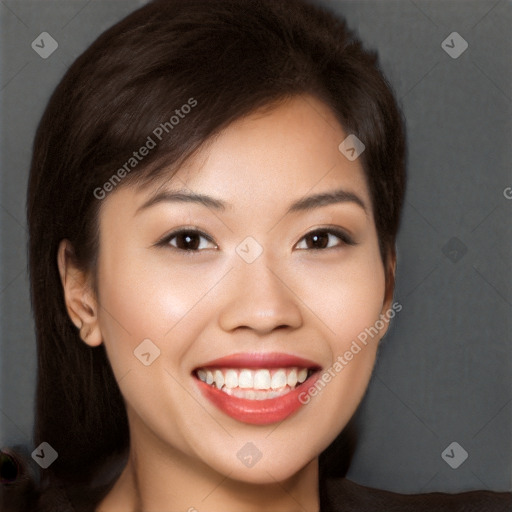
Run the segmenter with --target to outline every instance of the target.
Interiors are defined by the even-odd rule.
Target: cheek
[[[186,448],[186,428],[178,426],[170,431],[167,421],[169,417],[180,418],[180,410],[197,411],[197,415],[182,420],[188,425],[204,414],[183,384],[189,375],[182,373],[181,363],[210,318],[211,308],[204,307],[203,301],[217,280],[211,271],[207,273],[199,269],[180,270],[168,264],[167,260],[149,261],[147,250],[123,248],[119,245],[117,249],[110,247],[101,254],[98,263],[100,307],[100,326],[109,360],[123,396],[132,422],[136,424],[141,419],[157,431],[159,436]],[[135,356],[149,351],[151,362],[147,367]],[[148,339],[158,348],[158,357],[153,360],[154,348],[146,343]]]
[[[385,291],[385,280],[383,264],[378,253],[365,251],[359,251],[337,264],[310,269],[302,283],[297,294],[308,308],[324,325],[326,337],[329,341],[333,357],[343,353],[353,341],[366,329],[374,325],[382,311]]]
[[[105,344],[113,366],[121,366],[124,371],[134,363],[133,352],[143,340],[150,339],[169,360],[179,361],[207,320],[205,309],[196,307],[207,294],[214,284],[216,275],[206,269],[194,268],[180,269],[166,261],[165,256],[155,261],[148,257],[147,250],[120,246],[110,247],[99,258],[98,273],[100,308],[100,326]]]
[[[380,322],[385,291],[384,270],[379,253],[361,253],[328,272],[319,272],[304,281],[300,294],[304,299],[308,308],[321,320],[316,324],[321,326],[329,347],[329,360],[325,362],[322,374],[314,386],[310,387],[300,399],[306,408],[312,408],[317,419],[317,428],[327,434],[322,443],[332,440],[346,424],[355,411],[363,396],[371,376],[381,333],[376,327]]]

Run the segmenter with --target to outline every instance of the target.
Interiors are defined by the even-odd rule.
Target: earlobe
[[[385,269],[385,291],[383,300],[383,304],[380,317],[384,325],[382,326],[381,333],[381,339],[385,335],[389,327],[390,315],[390,311],[392,306],[395,284],[396,260],[396,251],[390,251]]]
[[[80,332],[80,336],[85,343],[91,346],[98,346],[103,342],[98,320],[98,306],[91,289],[89,277],[86,272],[76,266],[73,255],[73,249],[71,243],[67,240],[62,240],[60,243],[57,256],[57,262],[61,280],[67,312],[71,320]]]

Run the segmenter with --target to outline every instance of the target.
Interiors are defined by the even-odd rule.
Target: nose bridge
[[[219,321],[222,328],[227,331],[242,327],[252,329],[261,333],[269,332],[278,327],[285,327],[298,328],[302,323],[301,310],[295,296],[279,275],[277,265],[263,252],[254,262],[248,263],[241,258],[235,264],[235,268],[230,279],[229,289],[224,290],[227,295],[220,312]]]

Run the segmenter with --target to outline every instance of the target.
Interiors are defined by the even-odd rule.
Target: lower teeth
[[[259,390],[235,388],[227,388],[224,386],[221,391],[229,395],[234,397],[247,399],[254,400],[261,400],[270,399],[285,395],[294,389],[287,386],[278,390]]]

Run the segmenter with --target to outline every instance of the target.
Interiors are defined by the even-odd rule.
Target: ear
[[[62,240],[59,245],[57,260],[61,281],[63,288],[65,302],[68,314],[72,322],[80,330],[80,336],[84,342],[90,346],[98,346],[103,342],[98,320],[98,305],[90,284],[90,278],[85,271],[77,267],[75,261],[73,248],[69,240]]]
[[[383,304],[381,312],[381,319],[383,319],[384,327],[380,329],[381,335],[380,333],[381,338],[385,335],[389,327],[390,319],[389,311],[392,310],[392,304],[395,285],[396,259],[396,252],[394,248],[389,250],[389,251],[384,272],[385,270],[385,291],[383,300]]]

